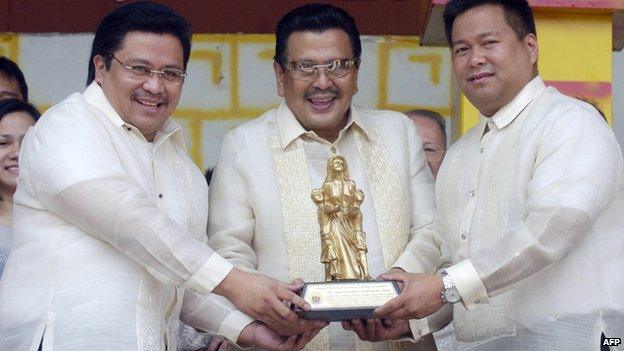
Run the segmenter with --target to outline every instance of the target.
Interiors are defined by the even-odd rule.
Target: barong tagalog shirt
[[[185,322],[196,327],[221,333],[235,341],[242,326],[251,321],[223,298],[208,293],[231,271],[232,265],[211,250],[205,243],[208,206],[206,181],[203,176],[187,155],[180,127],[170,118],[157,133],[153,143],[147,142],[139,130],[123,121],[107,100],[100,86],[93,82],[82,94],[76,93],[47,111],[36,126],[28,132],[22,143],[18,188],[14,197],[14,207],[12,251],[0,283],[0,350],[37,350],[41,342],[44,350],[163,350],[175,350],[180,309]]]
[[[283,102],[277,109],[270,110],[258,118],[236,127],[226,135],[210,187],[209,246],[235,265],[250,271],[258,271],[283,281],[301,278],[308,282],[325,281],[325,269],[321,261],[321,237],[317,214],[317,207],[311,198],[311,191],[322,186],[327,173],[327,161],[334,151],[346,159],[349,176],[364,193],[364,201],[360,208],[363,215],[362,227],[366,237],[369,272],[374,277],[390,269],[411,237],[419,230],[431,224],[434,212],[433,179],[427,166],[419,137],[411,120],[396,112],[362,109],[352,105],[348,121],[333,144],[304,129]],[[343,331],[339,323],[333,323],[308,344],[308,350],[387,350],[395,347],[388,343],[362,343],[352,331]]]
[[[481,350],[543,350],[548,349],[583,350],[598,349],[601,330],[608,336],[618,337],[624,334],[624,236],[622,155],[612,132],[606,123],[592,106],[562,94],[536,77],[507,105],[490,118],[481,116],[480,122],[449,149],[440,171],[436,186],[437,211],[434,229],[415,238],[396,264],[410,272],[433,272],[437,268],[430,264],[440,258],[439,241],[449,245],[451,266],[447,270],[461,294],[462,302],[454,305],[454,324],[458,340]]]

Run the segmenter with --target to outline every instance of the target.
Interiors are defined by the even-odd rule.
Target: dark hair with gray
[[[103,56],[107,71],[110,67],[111,55],[118,50],[127,33],[134,31],[161,34],[171,34],[180,40],[183,49],[184,65],[185,70],[190,56],[192,35],[190,26],[186,19],[165,5],[149,2],[135,2],[117,8],[105,16],[98,26],[94,38],[89,60],[87,86],[95,79],[95,69],[93,65],[93,60],[96,55]]]
[[[434,111],[426,109],[415,109],[407,111],[403,113],[410,118],[419,117],[431,120],[437,123],[444,136],[444,140],[446,141],[446,122],[444,117],[438,113]]]
[[[304,31],[323,32],[332,29],[341,29],[347,34],[350,40],[353,56],[353,58],[360,58],[362,49],[361,46],[360,35],[354,19],[344,10],[338,7],[327,4],[308,4],[296,8],[282,17],[278,23],[275,31],[276,41],[274,61],[284,68],[287,64],[287,43],[290,36],[293,32]],[[357,60],[356,65],[360,62]]]
[[[0,59],[0,74],[4,75],[8,79],[15,79],[18,84],[23,101],[28,101],[28,88],[23,74],[18,65],[7,57],[1,56]]]
[[[531,34],[537,35],[533,15],[530,6],[526,0],[450,0],[445,7],[443,15],[446,35],[449,45],[452,45],[452,30],[453,24],[456,18],[463,13],[475,7],[486,5],[497,5],[503,8],[507,24],[513,29],[519,39],[523,39],[526,35]]]
[[[24,112],[28,114],[32,117],[35,122],[40,118],[40,114],[36,107],[29,103],[25,101],[17,99],[8,99],[0,101],[0,120],[6,115],[16,112]]]

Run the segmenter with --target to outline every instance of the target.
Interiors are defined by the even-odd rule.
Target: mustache
[[[328,95],[332,96],[337,97],[341,96],[341,92],[338,88],[334,87],[329,87],[331,88],[325,89],[311,88],[304,93],[304,97],[305,99],[309,99],[318,95],[328,96]]]

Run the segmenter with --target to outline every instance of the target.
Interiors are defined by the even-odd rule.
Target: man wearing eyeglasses
[[[433,183],[416,129],[412,122],[401,113],[365,109],[354,106],[351,101],[358,89],[357,81],[362,52],[359,34],[353,18],[342,9],[330,5],[310,4],[295,9],[283,17],[277,25],[274,65],[278,94],[284,98],[280,106],[234,129],[225,137],[220,157],[214,172],[210,189],[209,245],[232,263],[247,270],[261,272],[286,282],[301,278],[309,282],[325,280],[325,270],[321,261],[321,239],[316,206],[311,198],[312,189],[321,187],[326,176],[328,159],[334,154],[342,155],[348,164],[349,174],[366,197],[360,208],[363,215],[362,227],[366,235],[368,266],[370,274],[375,276],[390,268],[410,238],[432,221],[434,209]],[[394,350],[396,345],[386,342],[374,344],[360,341],[353,332],[344,330],[339,323],[322,330],[306,347],[311,350]],[[408,322],[397,322],[387,331],[400,335],[410,335]],[[365,323],[381,323],[372,321],[352,321],[360,327]],[[289,329],[288,323],[277,328]],[[351,328],[350,322],[345,322],[345,328]]]
[[[433,230],[411,242],[397,263],[397,270],[384,278],[403,281],[405,287],[401,295],[378,309],[376,315],[386,318],[422,318],[442,308],[451,308],[459,350],[597,350],[602,336],[624,335],[624,263],[623,208],[624,168],[621,151],[611,129],[592,106],[547,87],[538,72],[538,37],[530,3],[526,0],[449,0],[445,6],[443,16],[455,77],[460,89],[479,112],[479,123],[466,132],[449,150],[436,184],[437,215]],[[440,259],[440,242],[446,243],[450,262],[443,270],[431,263]]]
[[[300,335],[282,338],[263,325],[237,310],[234,305],[251,317],[265,321],[280,320],[297,321],[297,317],[282,301],[288,301],[305,308],[305,302],[294,293],[300,286],[286,284],[259,274],[243,272],[222,258],[206,245],[207,189],[204,177],[187,155],[180,126],[170,119],[180,97],[190,54],[190,28],[185,19],[165,6],[148,2],[138,2],[117,8],[105,17],[96,31],[89,63],[88,87],[82,94],[76,93],[48,110],[37,127],[30,130],[22,145],[19,184],[14,200],[13,249],[0,284],[0,350],[175,350],[179,317],[192,326],[224,335],[233,342],[252,343],[271,349],[289,350],[301,348],[315,332],[313,325]],[[210,292],[227,297],[233,304]]]
[[[444,117],[434,111],[423,109],[415,109],[404,112],[417,126],[419,135],[422,140],[422,146],[425,153],[428,165],[434,178],[436,178],[446,150],[446,126]]]

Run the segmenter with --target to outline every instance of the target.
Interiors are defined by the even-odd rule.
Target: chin
[[[9,180],[10,181],[5,180],[1,180],[0,183],[0,189],[3,189],[8,190],[12,192],[15,192],[17,185],[17,183],[14,179],[13,181]]]

